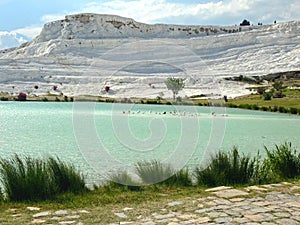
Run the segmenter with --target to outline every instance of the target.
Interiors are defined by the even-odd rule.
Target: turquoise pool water
[[[37,157],[56,156],[71,162],[88,176],[89,181],[96,182],[112,171],[134,165],[137,161],[156,159],[170,163],[175,167],[180,168],[185,165],[192,167],[206,162],[209,156],[219,149],[229,150],[236,145],[242,152],[253,155],[259,150],[263,153],[264,146],[271,148],[276,144],[281,144],[285,142],[292,142],[293,146],[300,148],[300,117],[284,114],[233,109],[200,107],[124,104],[90,103],[77,102],[73,103],[51,102],[0,102],[0,151],[1,157],[7,157],[15,153],[29,155]]]

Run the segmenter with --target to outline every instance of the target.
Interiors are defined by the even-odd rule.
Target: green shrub
[[[63,162],[58,158],[54,159],[55,158],[49,158],[47,162],[48,168],[49,166],[49,171],[53,174],[53,178],[58,188],[58,192],[60,193],[67,192],[78,193],[86,190],[84,178],[79,172],[75,170],[74,166],[71,165]]]
[[[0,101],[7,101],[10,100],[6,97],[2,97],[1,96]]]
[[[265,101],[268,101],[272,99],[272,93],[270,92],[264,92],[263,95]]]
[[[292,147],[291,143],[286,143],[284,144],[275,146],[275,149],[271,150],[269,150],[266,146],[265,148],[267,155],[266,162],[265,162],[269,167],[273,174],[277,174],[279,177],[284,179],[289,178],[294,178],[300,175],[300,156],[299,152],[298,155],[296,149],[292,149]]]
[[[251,183],[256,184],[266,184],[271,182],[275,182],[279,181],[273,173],[271,169],[270,168],[269,164],[266,159],[261,157],[260,153],[258,150],[257,156],[253,159],[254,161],[254,171],[252,179],[253,182]]]
[[[234,147],[232,151],[227,153],[219,151],[215,156],[211,158],[209,165],[205,168],[201,167],[196,168],[195,173],[196,179],[198,185],[212,186],[229,185],[243,184],[247,184],[252,182],[253,176],[255,173],[256,159],[251,159],[247,156],[240,156],[236,147]]]
[[[138,175],[141,179],[144,184],[155,184],[164,182],[166,180],[171,177],[174,173],[172,169],[169,165],[162,164],[161,162],[154,160],[149,162],[146,161],[140,162],[136,164],[136,170]]]
[[[188,169],[184,169],[180,170],[170,177],[164,181],[163,180],[163,184],[164,184],[170,187],[172,186],[181,187],[188,187],[193,185],[191,177]]]
[[[288,109],[284,108],[286,107],[280,106],[278,109],[279,112],[282,113],[288,113]]]
[[[170,172],[171,171],[170,166],[166,166],[156,161],[150,162],[144,162],[138,163],[140,172],[139,177],[143,176],[142,180],[144,184],[164,185],[168,187],[187,187],[192,186],[192,180],[190,176],[189,171],[185,169],[180,170],[172,175]],[[125,171],[120,173],[112,175],[107,183],[106,182],[105,188],[110,189],[117,189],[135,191],[139,191],[143,190],[142,183],[133,180],[129,174]],[[147,167],[150,166],[151,168]]]
[[[238,106],[240,107],[239,108],[251,110],[252,108],[252,106],[248,104],[242,104]]]
[[[40,200],[52,198],[56,195],[57,191],[57,186],[56,186],[52,175],[49,171],[46,164],[42,160],[34,159],[27,157],[23,159],[16,155],[10,159],[1,159],[0,164],[0,168],[1,178],[4,190],[4,194],[6,198],[12,201],[33,200]]]
[[[82,176],[74,170],[73,166],[68,165],[57,159],[51,158],[47,160],[36,159],[29,157],[24,157],[22,158],[17,155],[15,155],[9,159],[0,159],[0,174],[3,187],[3,193],[6,199],[13,201],[38,200],[53,199],[59,194],[65,192],[71,192],[76,193],[81,190],[85,190],[85,184]]]
[[[111,176],[108,182],[105,186],[106,188],[111,189],[119,189],[123,190],[140,191],[142,190],[141,184],[140,184],[132,179],[130,175],[125,171],[124,172],[118,173]]]
[[[146,104],[159,104],[161,103],[156,100],[154,100],[148,99],[147,101],[146,99]]]
[[[105,102],[110,103],[115,103],[115,100],[113,99],[108,99],[110,98],[106,99],[105,98]]]
[[[253,106],[252,104],[252,109],[255,110],[259,110],[259,106],[255,104]]]
[[[232,108],[238,108],[238,106],[237,105],[232,103],[229,103],[228,102],[227,107]]]
[[[290,108],[290,113],[293,114],[298,114],[298,109],[296,108]]]

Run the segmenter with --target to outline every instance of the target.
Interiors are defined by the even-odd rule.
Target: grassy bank
[[[227,103],[226,104],[227,107],[236,108],[240,108],[252,110],[257,110],[274,112],[287,113],[296,114],[300,114],[300,91],[298,90],[286,90],[285,92],[284,90],[285,97],[283,98],[274,98],[270,100],[264,100],[264,99],[261,95],[257,94],[242,97],[234,99],[229,99]]]
[[[198,207],[190,200],[209,197],[210,193],[206,191],[207,187],[212,187],[222,185],[232,186],[242,190],[245,186],[287,181],[289,186],[299,185],[300,167],[300,154],[289,142],[270,149],[265,149],[267,157],[262,159],[258,156],[251,158],[246,155],[240,154],[236,148],[226,152],[219,152],[211,157],[206,165],[201,165],[193,171],[182,170],[175,173],[170,166],[157,161],[141,162],[136,165],[136,171],[140,179],[136,182],[125,172],[121,172],[113,177],[113,181],[110,181],[103,185],[94,187],[94,190],[87,191],[82,185],[82,175],[71,165],[64,163],[58,159],[37,159],[15,156],[10,159],[1,159],[0,174],[4,186],[0,203],[0,224],[32,224],[34,220],[33,216],[38,211],[29,211],[28,206],[42,208],[43,212],[50,211],[54,214],[47,217],[49,223],[55,215],[53,211],[62,210],[68,210],[70,216],[83,209],[89,212],[80,214],[80,220],[87,224],[106,224],[118,221],[124,221],[124,219],[118,219],[114,213],[122,212],[126,209],[127,220],[133,221],[141,215],[145,218],[153,216],[154,212],[159,212],[171,202],[182,201],[191,202],[188,206],[179,210],[194,211]],[[44,181],[48,185],[53,182],[56,191],[55,196],[45,192],[45,187],[36,182]],[[281,191],[290,192],[287,187],[282,187]],[[34,189],[33,198],[27,198]],[[45,193],[42,198],[38,197],[40,193]],[[8,196],[20,196],[18,198],[13,198]],[[12,171],[17,174],[7,173]]]
[[[169,99],[157,98],[153,99],[145,98],[110,98],[98,96],[82,96],[74,97],[50,95],[41,96],[33,97],[28,97],[26,101],[61,102],[86,101],[100,102],[107,103],[117,103],[140,104],[149,104],[172,105],[183,105],[206,106],[218,106],[232,108],[238,108],[250,110],[257,110],[270,112],[274,112],[296,114],[300,114],[300,90],[284,90],[283,93],[285,97],[281,98],[273,98],[270,100],[264,100],[263,96],[259,94],[254,94],[240,97],[232,99],[226,99],[226,103],[223,98],[221,99],[210,99],[184,98],[179,101],[173,101]],[[0,101],[17,101],[16,97],[9,96],[2,93],[0,96]]]
[[[207,164],[198,166],[194,171],[190,171],[183,169],[179,171],[175,171],[170,165],[164,164],[158,161],[142,162],[136,164],[136,175],[140,178],[135,180],[125,171],[121,171],[113,176],[107,183],[100,186],[95,186],[93,192],[103,192],[103,197],[102,202],[112,203],[114,200],[113,194],[120,192],[137,192],[145,194],[149,191],[160,188],[172,190],[178,188],[196,188],[211,187],[225,185],[247,185],[264,184],[274,182],[279,182],[291,179],[297,179],[300,175],[300,154],[289,142],[275,147],[272,149],[265,149],[267,157],[262,159],[258,153],[256,157],[251,158],[248,156],[239,153],[237,148],[233,148],[231,151],[225,152],[221,151],[211,157]],[[44,159],[35,159],[28,157],[20,157],[16,155],[9,159],[1,159],[0,164],[0,173],[2,185],[1,198],[1,202],[38,201],[43,201],[48,200],[60,201],[61,196],[73,196],[70,200],[77,194],[84,196],[88,192],[85,186],[84,177],[73,166],[65,163],[59,159],[52,158]]]

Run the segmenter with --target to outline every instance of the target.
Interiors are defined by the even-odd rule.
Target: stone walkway
[[[219,187],[206,190],[205,197],[195,199],[188,197],[181,200],[161,205],[161,208],[148,216],[138,214],[140,209],[126,208],[117,212],[110,212],[115,220],[111,225],[136,225],[134,224],[149,225],[163,224],[172,225],[183,225],[204,224],[208,225],[217,224],[239,224],[254,225],[258,224],[267,225],[273,224],[286,225],[293,225],[300,224],[300,186],[295,185],[288,183],[283,183],[279,184],[275,184],[249,187],[240,189],[236,189],[229,187]],[[38,211],[32,215],[32,224],[72,224],[76,225],[91,224],[84,221],[81,216],[91,213],[86,210],[71,211],[65,210],[43,212],[40,208],[28,207],[29,211]]]

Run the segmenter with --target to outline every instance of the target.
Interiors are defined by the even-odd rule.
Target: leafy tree
[[[244,19],[242,23],[240,23],[240,26],[249,26],[250,25],[250,21],[249,21],[245,19]]]
[[[277,91],[281,91],[286,88],[283,84],[283,82],[281,81],[276,81],[276,83],[275,81],[273,85],[272,85],[275,90]]]
[[[167,80],[165,82],[166,85],[168,90],[171,90],[173,93],[173,100],[175,100],[175,98],[179,91],[183,89],[184,88],[184,84],[183,79],[177,78],[167,78]]]
[[[283,90],[287,87],[285,86],[284,85],[282,81],[277,81],[275,82],[274,82],[272,86],[273,86],[273,91],[272,89],[273,95],[273,97],[278,98],[282,98],[284,97]]]
[[[156,97],[157,103],[161,103],[161,100],[164,99],[160,96],[158,96]]]

